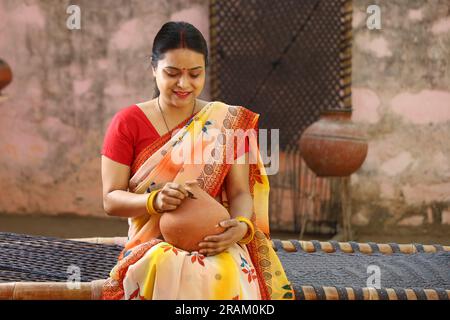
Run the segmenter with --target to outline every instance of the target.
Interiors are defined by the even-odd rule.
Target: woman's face
[[[157,69],[153,68],[153,75],[155,76],[157,85],[161,95],[161,99],[167,103],[177,106],[193,105],[194,101],[200,94],[203,89],[205,82],[205,60],[203,54],[187,49],[175,49],[167,51],[164,55],[164,58],[159,60],[157,64]]]

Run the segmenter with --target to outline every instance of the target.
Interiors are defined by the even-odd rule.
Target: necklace
[[[169,127],[166,120],[159,101],[159,95],[158,97],[158,101],[157,99],[159,109],[165,124],[168,132],[170,131]],[[191,118],[193,114],[196,106],[196,99],[194,99],[194,104],[192,109],[191,116]]]

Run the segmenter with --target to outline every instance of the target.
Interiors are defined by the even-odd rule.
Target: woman
[[[154,39],[152,57],[153,74],[156,80],[157,91],[154,99],[128,107],[118,112],[112,120],[106,135],[102,152],[103,209],[110,215],[129,218],[128,242],[103,289],[103,299],[294,299],[294,293],[279,260],[271,246],[267,221],[268,182],[254,139],[246,147],[238,146],[232,148],[233,160],[248,160],[240,163],[225,161],[231,149],[227,139],[233,130],[249,130],[257,128],[258,115],[243,107],[230,106],[218,101],[208,102],[197,99],[204,87],[208,55],[206,42],[201,33],[192,25],[184,22],[169,22],[164,24]],[[175,247],[164,240],[159,229],[159,222],[162,215],[176,209],[190,194],[190,185],[196,181],[201,188],[227,208],[231,218],[220,222],[220,226],[225,229],[222,233],[205,237],[198,252],[188,252]],[[199,163],[185,160],[178,162],[172,156],[179,150],[192,147],[192,141],[201,141],[200,148],[205,149],[207,144],[213,144],[215,152],[202,152],[207,156]],[[249,165],[249,150],[256,154],[257,162]],[[206,135],[211,143],[204,143]],[[200,124],[202,130],[194,130]]]

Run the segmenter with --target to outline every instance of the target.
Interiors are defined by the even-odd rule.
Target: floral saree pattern
[[[222,300],[241,299],[294,299],[294,291],[270,242],[268,215],[269,185],[256,140],[249,136],[250,151],[255,161],[250,163],[249,185],[253,200],[253,214],[251,219],[255,227],[255,235],[252,241],[246,245],[234,244],[222,253],[207,257],[197,252],[188,252],[175,247],[162,239],[159,227],[159,216],[145,215],[129,219],[130,226],[126,245],[103,288],[102,299],[218,299]],[[197,180],[199,186],[213,197],[220,197],[222,205],[229,208],[223,184],[232,164],[231,159],[239,163],[239,146],[229,142],[234,140],[236,131],[247,132],[257,129],[258,115],[243,107],[227,105],[216,101],[208,104],[196,115],[150,145],[137,156],[131,168],[132,176],[129,182],[129,191],[136,193],[147,193],[171,181],[182,184],[187,181]]]

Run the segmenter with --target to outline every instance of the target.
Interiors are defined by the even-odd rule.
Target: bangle
[[[241,222],[243,222],[247,224],[248,228],[246,235],[239,241],[238,242],[238,243],[243,244],[247,244],[252,241],[254,236],[255,232],[253,224],[249,219],[242,216],[239,216],[235,218],[235,219]]]
[[[159,192],[160,190],[161,189],[156,189],[158,190],[151,191],[147,199],[146,208],[147,208],[147,212],[151,215],[156,215],[160,213],[154,208],[153,204],[154,200]]]

